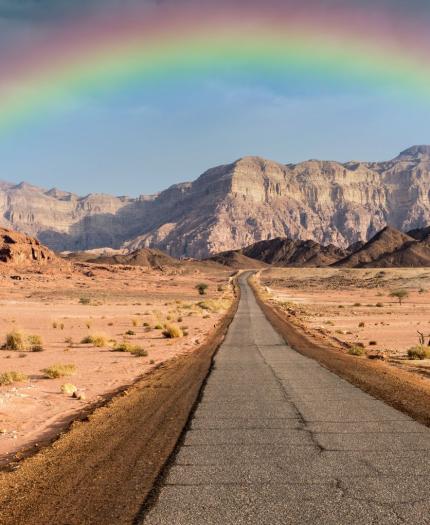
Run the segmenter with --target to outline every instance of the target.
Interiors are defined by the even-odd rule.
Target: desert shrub
[[[198,283],[196,286],[196,288],[201,296],[206,294],[206,290],[208,289],[208,285],[205,283]]]
[[[66,337],[65,339],[65,343],[69,345],[73,345],[73,341],[72,337]]]
[[[7,350],[17,351],[21,351],[26,350],[26,339],[24,334],[17,330],[12,331],[6,334],[6,340],[3,348]]]
[[[410,296],[407,290],[403,289],[397,289],[399,290],[394,290],[389,293],[390,297],[393,297],[398,299],[400,305],[402,305],[403,300]]]
[[[129,330],[125,332],[125,335],[132,336],[136,335],[136,334],[133,330]]]
[[[101,348],[107,346],[107,339],[105,335],[101,334],[96,334],[91,336],[92,342],[92,344],[96,347]]]
[[[87,321],[85,324],[85,325],[87,328],[88,329],[92,328],[91,327],[91,322]]]
[[[21,382],[29,380],[28,379],[28,377],[24,374],[20,372],[12,371],[8,371],[10,372],[5,372],[0,374],[0,386],[7,386],[17,382]]]
[[[112,351],[117,352],[130,352],[134,345],[133,345],[130,343],[124,341],[120,343],[115,343],[112,349]]]
[[[376,346],[377,344],[377,342],[373,340],[372,340],[370,341],[369,342],[369,346]]]
[[[47,368],[41,370],[48,378],[53,379],[69,376],[73,375],[76,370],[76,366],[73,364],[54,364]]]
[[[158,330],[162,330],[163,329],[163,325],[162,325],[158,323],[158,325],[157,323],[154,327],[154,329]]]
[[[365,327],[365,323],[364,322],[360,322],[358,325],[359,328],[361,328]]]
[[[419,360],[430,359],[430,348],[422,345],[416,345],[418,346],[411,347],[407,352],[408,357],[413,360]]]
[[[165,328],[162,333],[165,338],[178,338],[183,337],[183,332],[181,328],[175,324],[167,323],[165,326]]]
[[[133,347],[129,352],[133,355],[137,357],[144,357],[148,356],[148,352],[141,347],[137,346],[133,346]]]
[[[350,355],[357,356],[363,356],[365,353],[365,349],[361,346],[355,345],[357,346],[353,346],[348,350],[348,354]]]
[[[357,302],[352,305],[355,307],[360,307],[361,305],[361,303]]]
[[[338,305],[339,310],[340,309],[343,309],[344,307],[344,305]]]
[[[61,386],[61,392],[65,394],[70,395],[74,394],[77,390],[77,388],[74,384],[68,383],[66,383]]]
[[[132,325],[135,327],[139,326],[138,325],[138,321],[137,319],[133,319],[132,321]]]
[[[57,329],[58,328],[58,324],[55,320],[53,323],[52,321],[52,327],[53,329]]]
[[[81,340],[81,344],[91,344],[96,347],[101,348],[107,346],[108,341],[107,340],[106,336],[102,334],[92,334],[94,335],[89,335],[85,337]]]
[[[155,364],[155,362],[152,358],[149,362],[149,364],[152,364],[150,365]]]
[[[148,355],[146,350],[145,350],[141,347],[139,345],[135,345],[124,341],[120,343],[116,343],[112,349],[112,351],[119,352],[126,352],[131,354],[137,357],[145,357]]]
[[[375,306],[379,308],[382,308],[384,306],[383,303],[379,302],[377,302]]]
[[[89,297],[85,296],[81,297],[80,296],[79,302],[80,304],[85,305],[89,305],[91,301],[91,299]]]
[[[150,324],[148,322],[144,322],[143,325],[145,328],[150,327]]]
[[[197,303],[198,307],[203,310],[207,310],[213,313],[217,313],[228,308],[228,303],[227,301],[219,300],[212,300],[208,299],[210,300],[201,301]]]
[[[29,335],[27,339],[28,343],[28,347],[30,351],[35,352],[39,352],[43,351],[43,341],[41,337],[41,336],[34,334],[30,335]]]

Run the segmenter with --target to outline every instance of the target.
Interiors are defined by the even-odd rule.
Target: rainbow
[[[109,92],[116,93],[135,85],[164,83],[174,91],[181,82],[227,74],[239,74],[246,78],[260,78],[264,76],[280,82],[289,75],[312,74],[313,81],[336,83],[340,81],[380,91],[389,96],[416,97],[430,103],[430,40],[426,26],[418,20],[411,19],[395,25],[396,19],[387,23],[386,13],[370,13],[356,8],[339,10],[329,15],[317,7],[304,10],[291,5],[270,9],[257,4],[234,9],[226,5],[216,10],[207,8],[171,8],[133,11],[121,16],[82,20],[51,31],[42,41],[31,46],[0,52],[0,132],[4,132],[24,122],[44,118],[51,112],[56,112],[71,97],[78,97],[88,93]]]

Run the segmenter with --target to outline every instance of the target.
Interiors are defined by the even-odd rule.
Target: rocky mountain
[[[257,259],[253,259],[246,256],[241,253],[241,250],[232,250],[230,251],[222,252],[218,254],[213,255],[207,260],[221,264],[224,266],[227,266],[234,269],[261,269],[269,266],[269,265]]]
[[[8,229],[0,228],[0,265],[5,264],[16,266],[21,266],[44,265],[59,261],[55,254],[49,249],[44,246],[37,240],[28,236]]]
[[[304,241],[300,240],[293,240],[285,238],[277,238],[271,240],[261,241],[254,244],[241,250],[242,254],[250,258],[259,260],[271,265],[280,266],[328,266],[345,257],[347,253],[345,250],[338,248],[331,244],[326,246],[321,245],[315,241],[309,240]]]
[[[180,261],[157,249],[142,248],[126,254],[102,255],[92,260],[91,262],[102,264],[118,264],[130,266],[140,266],[153,269],[159,269],[167,267],[176,267],[180,265]]]
[[[298,267],[302,266],[313,267],[328,266],[345,257],[348,252],[332,245],[323,246],[313,241],[294,240],[286,238],[276,238],[271,240],[261,241],[239,250],[223,252],[215,255],[210,258],[212,260],[234,268],[239,268],[256,269],[271,265],[281,267]]]
[[[424,230],[411,232],[416,234],[417,238],[399,231],[394,228],[387,226],[359,249],[345,258],[335,263],[333,266],[356,268],[369,267],[425,267],[430,266],[430,246],[427,242],[424,234]]]
[[[135,199],[98,194],[82,197],[55,189],[47,191],[25,184],[0,183],[0,224],[38,237],[43,243],[56,250],[80,250],[104,247],[125,248],[131,251],[145,247],[158,248],[176,257],[203,257],[223,251],[239,249],[259,241],[281,237],[293,239],[309,239],[323,245],[333,244],[344,249],[351,244],[368,240],[388,224],[403,231],[425,227],[430,221],[430,146],[415,146],[405,151],[393,160],[384,162],[352,162],[344,163],[312,160],[295,165],[285,165],[255,157],[247,157],[230,164],[211,169],[191,183],[177,184],[155,196],[142,196]]]

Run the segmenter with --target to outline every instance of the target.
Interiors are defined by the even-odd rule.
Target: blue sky
[[[291,77],[282,84],[273,85],[265,79],[248,81],[226,76],[199,81],[176,87],[173,94],[168,85],[152,88],[141,86],[117,96],[70,100],[70,106],[57,115],[21,128],[0,139],[0,179],[15,182],[25,181],[48,188],[55,186],[81,194],[96,192],[133,195],[154,193],[177,182],[194,179],[205,170],[215,165],[229,162],[246,155],[259,155],[285,163],[315,158],[345,160],[388,160],[412,144],[430,143],[430,105],[414,99],[385,97],[383,93],[330,85],[313,88],[311,75],[308,79]],[[70,15],[70,5],[75,9],[80,2],[20,1],[0,0],[0,23],[11,30],[6,39],[10,42],[29,31],[38,31],[42,20]],[[100,2],[90,2],[86,4],[97,8]],[[420,3],[416,2],[415,7],[420,10]],[[398,1],[400,8],[407,5]]]

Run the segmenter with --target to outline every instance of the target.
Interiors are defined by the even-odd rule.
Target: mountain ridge
[[[0,225],[35,236],[44,244],[57,251],[70,250],[74,251],[108,247],[116,249],[125,248],[131,251],[141,248],[160,249],[175,257],[190,257],[203,258],[222,251],[236,250],[260,241],[278,237],[288,237],[292,239],[308,239],[323,245],[333,244],[343,249],[354,243],[368,240],[388,224],[405,232],[430,224],[430,145],[410,147],[388,162],[345,162],[310,160],[295,164],[282,164],[255,156],[244,157],[234,162],[209,169],[192,182],[178,183],[155,195],[141,195],[135,198],[97,193],[82,197],[57,188],[47,190],[24,183],[17,185],[0,181]]]

